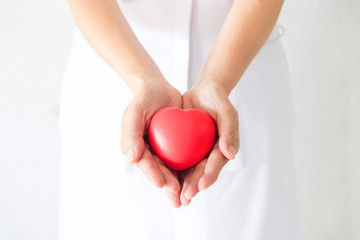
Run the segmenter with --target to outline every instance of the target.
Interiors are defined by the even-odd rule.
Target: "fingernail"
[[[189,206],[189,205],[191,201],[191,199],[187,201],[186,201],[183,203],[181,204],[185,207]]]
[[[203,191],[203,190],[207,189],[207,187],[205,183],[204,182],[203,178],[202,177],[199,181],[199,183],[198,187],[199,191]]]
[[[152,182],[155,186],[159,188],[163,188],[165,185],[164,179],[162,178],[157,180],[155,179],[153,179]]]
[[[166,189],[171,192],[173,193],[177,193],[180,191],[175,191],[174,188],[171,187],[167,185],[165,185]]]
[[[134,161],[135,155],[135,151],[134,147],[133,147],[129,149],[127,153],[129,163],[133,163]]]
[[[236,151],[234,146],[232,145],[230,145],[228,150],[229,150],[231,157],[231,159],[234,159],[236,154]]]
[[[191,195],[189,191],[185,191],[184,194],[185,198],[189,200],[190,200],[195,196],[192,196],[192,193]]]
[[[202,185],[203,186],[199,186],[199,191],[202,191],[206,189],[206,187]]]

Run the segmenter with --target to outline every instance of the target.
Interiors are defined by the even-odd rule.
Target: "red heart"
[[[148,128],[148,139],[151,147],[156,155],[168,166],[176,170],[182,170],[191,167],[203,159],[207,155],[214,145],[216,134],[215,124],[211,116],[203,111],[195,109],[189,109],[185,110],[173,107],[167,107],[156,112],[151,119]]]

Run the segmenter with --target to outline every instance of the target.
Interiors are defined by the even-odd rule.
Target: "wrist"
[[[200,79],[195,83],[193,88],[195,89],[199,89],[211,92],[216,92],[221,94],[222,95],[226,95],[226,97],[228,97],[232,89],[231,87],[227,87],[222,81],[217,80],[213,78],[208,78],[206,79]]]
[[[211,76],[207,75],[201,74],[198,80],[195,85],[196,86],[202,86],[202,87],[206,86],[208,88],[212,88],[217,91],[221,91],[225,93],[228,97],[235,86],[230,79],[222,75],[219,75],[211,74]]]
[[[123,78],[133,94],[134,96],[137,92],[142,91],[148,89],[155,88],[152,86],[163,86],[167,84],[169,84],[168,83],[163,76],[159,70],[152,70],[148,71],[139,71],[128,74],[124,77]]]

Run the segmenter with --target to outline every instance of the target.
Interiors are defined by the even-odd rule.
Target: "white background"
[[[360,169],[360,1],[356,0],[339,1],[333,0],[285,1],[279,21],[285,28],[286,32],[283,39],[291,73],[296,106],[295,147],[301,227],[304,240],[360,240]],[[0,0],[0,240],[57,240],[60,138],[57,128],[58,105],[61,80],[71,40],[71,30],[72,18],[66,1],[44,0]]]

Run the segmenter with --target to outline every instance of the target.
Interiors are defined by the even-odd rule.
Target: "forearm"
[[[270,34],[275,24],[283,4],[283,0],[234,0],[233,4],[216,41],[201,71],[198,82],[211,81],[222,86],[229,96],[231,91],[235,86],[255,56],[261,48]]]
[[[145,50],[135,35],[122,12],[116,0],[68,0],[76,23],[88,41],[98,54],[123,78],[126,83],[133,91],[141,84],[149,79],[152,81],[155,79],[163,80],[161,73],[154,62]]]

